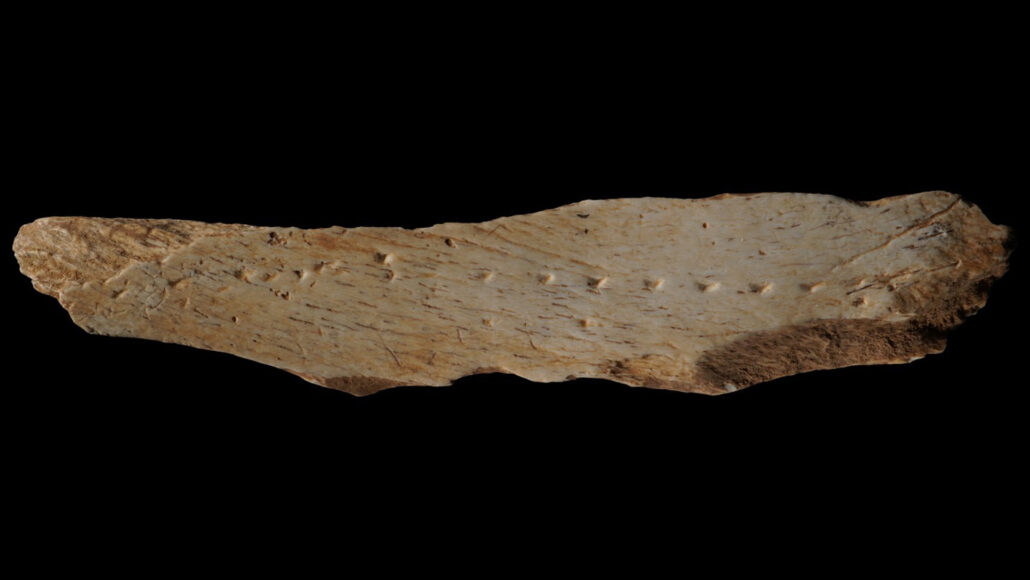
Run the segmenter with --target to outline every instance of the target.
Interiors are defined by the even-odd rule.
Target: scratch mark
[[[849,258],[839,265],[834,267],[835,270],[840,267],[852,263],[859,258],[875,251],[885,248],[896,239],[901,237],[912,231],[929,225],[940,216],[952,210],[962,198],[956,197],[948,206],[943,209],[936,212],[896,234],[891,235],[887,240],[877,246],[865,251],[859,253]]]
[[[158,303],[153,306],[149,308],[150,311],[155,310],[159,308],[167,298],[168,294],[168,290],[167,287],[162,290],[162,296]]]
[[[399,359],[397,355],[393,350],[386,342],[384,338],[379,330],[376,331],[379,336],[385,349],[390,353],[395,362],[400,368],[404,368]]]
[[[482,238],[482,240],[484,240],[488,238],[494,234],[503,224],[499,224],[493,228],[487,235]]]
[[[846,292],[846,296],[866,289],[871,287],[875,285],[874,283],[870,283],[850,291]]]

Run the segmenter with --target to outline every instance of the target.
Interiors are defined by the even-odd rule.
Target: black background
[[[4,234],[9,242],[23,222],[50,215],[161,217],[283,226],[426,226],[445,221],[478,221],[591,199],[631,196],[703,197],[724,192],[799,191],[866,199],[937,189],[952,191],[979,205],[992,221],[1022,228],[1026,185],[1026,102],[1004,50],[971,55],[960,36],[880,57],[859,46],[824,53],[805,41],[714,58],[711,45],[646,44],[632,54],[603,42],[537,54],[526,39],[489,51],[442,39],[417,45],[355,44],[318,34],[282,42],[270,32],[230,37],[164,31],[152,39],[148,30],[122,35],[41,36],[17,71],[19,103],[7,195],[17,202],[5,212]],[[25,486],[60,497],[74,481],[73,506],[87,489],[118,498],[171,486],[174,494],[235,493],[284,479],[319,496],[359,497],[385,485],[407,500],[448,489],[504,494],[501,485],[568,495],[572,504],[596,489],[644,502],[657,496],[776,504],[779,486],[844,501],[858,514],[891,497],[933,521],[1007,510],[1006,491],[1016,487],[1026,423],[1016,396],[1023,388],[1023,250],[1016,248],[1010,274],[997,284],[985,309],[952,333],[946,352],[908,365],[847,368],[783,378],[719,398],[629,387],[596,379],[543,385],[504,375],[469,376],[446,388],[395,388],[363,399],[315,386],[283,372],[228,355],[151,342],[89,335],[74,326],[55,300],[34,291],[7,254],[7,366],[14,371],[4,387],[10,456]]]

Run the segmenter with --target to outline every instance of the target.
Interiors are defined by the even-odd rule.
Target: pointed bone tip
[[[392,379],[382,379],[374,377],[337,377],[325,383],[327,387],[346,392],[355,396],[362,397],[371,395],[387,389],[409,385],[410,384]]]

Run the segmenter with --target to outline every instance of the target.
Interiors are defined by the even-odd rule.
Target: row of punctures
[[[389,271],[385,279],[392,282],[398,276],[391,266],[396,260],[396,255],[390,252],[377,251],[373,255],[374,262],[380,265],[387,266]],[[772,291],[774,287],[774,283],[762,281],[748,284],[747,290],[736,290],[742,294],[747,293],[766,294]],[[603,275],[599,276],[587,277],[586,285],[589,290],[596,293],[609,286],[610,278]],[[723,289],[721,282],[712,280],[704,280],[696,283],[696,288],[703,293],[714,293]],[[661,291],[665,286],[667,281],[663,278],[648,278],[643,281],[643,288],[650,291]],[[536,276],[537,281],[543,285],[553,285],[558,283],[558,278],[554,273],[546,272]],[[801,283],[801,288],[810,293],[814,293],[823,288],[824,282]],[[487,284],[495,278],[495,272],[486,270],[473,277]],[[243,270],[237,273],[237,277],[249,283],[254,271]],[[308,278],[310,271],[295,271],[296,276],[301,280]],[[326,266],[324,262],[317,265],[314,269],[314,273],[322,273]],[[271,273],[264,276],[264,281],[270,281],[276,277],[278,273]],[[454,242],[448,237],[448,241]]]
[[[747,293],[765,294],[772,291],[774,284],[770,282],[756,282],[748,285],[747,291],[738,289],[738,293]],[[608,286],[609,276],[598,276],[587,278],[587,286],[596,293]],[[718,292],[723,286],[719,281],[704,280],[695,284],[701,292],[708,293]],[[381,265],[390,266],[395,260],[395,254],[388,252],[375,252],[374,261]],[[653,291],[661,291],[666,282],[664,278],[644,279],[644,288]],[[552,273],[544,273],[537,276],[537,280],[544,285],[551,285],[557,283],[557,276]],[[801,288],[812,294],[823,287],[822,282],[800,284]],[[496,274],[491,271],[484,271],[474,277],[484,282],[490,282]],[[458,247],[452,238],[446,238],[445,243],[451,247]],[[390,281],[396,280],[396,273],[392,271],[386,280]]]

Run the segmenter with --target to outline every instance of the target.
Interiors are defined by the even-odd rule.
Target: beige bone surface
[[[224,352],[285,369],[312,382],[361,395],[397,385],[445,385],[471,373],[508,372],[539,382],[592,376],[634,385],[718,394],[788,374],[850,365],[907,362],[944,349],[944,332],[983,306],[990,283],[1005,272],[1009,231],[988,221],[979,209],[947,192],[928,192],[859,203],[827,195],[791,193],[725,195],[703,199],[640,198],[593,201],[475,224],[447,223],[421,229],[369,227],[310,230],[169,220],[51,217],[23,226],[13,246],[22,270],[38,290],[58,298],[77,324],[92,333],[153,339]]]

